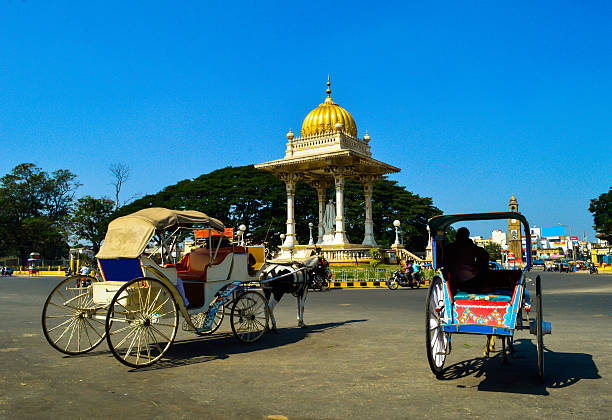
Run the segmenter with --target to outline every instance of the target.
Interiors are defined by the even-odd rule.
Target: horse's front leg
[[[298,310],[298,327],[305,328],[307,328],[306,324],[305,324],[303,319],[305,302],[307,296],[308,290],[306,287],[304,291],[300,296],[299,294],[297,298]]]

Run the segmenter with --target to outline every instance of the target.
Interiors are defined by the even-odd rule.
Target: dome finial
[[[330,98],[331,91],[330,86],[330,75],[328,74],[327,88],[326,93],[327,93],[327,97]]]

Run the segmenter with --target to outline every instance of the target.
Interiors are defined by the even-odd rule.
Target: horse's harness
[[[263,269],[267,276],[270,272],[278,267],[282,267],[293,271],[268,279],[264,279],[260,281],[260,282],[264,288],[263,284],[267,283],[286,277],[293,276],[302,271],[307,271],[309,267],[297,261],[292,261],[294,262],[284,264],[278,263],[273,264],[272,268],[269,270]],[[302,294],[308,287],[308,278],[306,274],[304,277],[304,281],[300,283],[296,283],[300,286],[294,291],[290,293],[295,297]]]

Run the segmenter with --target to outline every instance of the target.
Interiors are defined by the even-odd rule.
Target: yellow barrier
[[[387,284],[386,281],[361,281],[353,282],[347,281],[349,282],[330,282],[330,289],[355,288],[387,288]],[[428,287],[430,282],[426,280],[422,287]]]

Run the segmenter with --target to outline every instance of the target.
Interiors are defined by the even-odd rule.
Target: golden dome
[[[357,129],[355,121],[349,112],[337,104],[333,102],[330,96],[331,92],[329,78],[328,76],[327,89],[327,97],[325,101],[307,115],[302,124],[301,135],[303,137],[319,134],[336,132],[338,129],[352,136],[357,137]],[[338,124],[342,124],[341,128]]]

